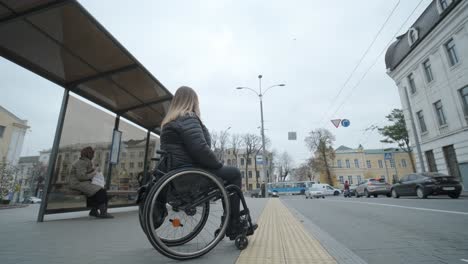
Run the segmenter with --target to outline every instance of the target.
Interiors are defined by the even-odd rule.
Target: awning
[[[146,69],[95,19],[76,1],[24,0],[0,0],[0,55],[5,58],[99,105],[145,128],[152,130],[159,127],[167,111],[173,95]]]

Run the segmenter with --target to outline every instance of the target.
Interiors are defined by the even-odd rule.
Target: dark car
[[[261,195],[261,189],[259,188],[260,189],[255,189],[250,191],[250,196],[253,198],[259,198]]]
[[[397,198],[401,196],[417,196],[422,199],[427,198],[428,195],[447,195],[452,198],[457,199],[460,195],[462,190],[462,186],[459,181],[456,177],[443,174],[439,173],[416,173],[405,176],[400,179],[400,181],[392,186],[392,197]]]

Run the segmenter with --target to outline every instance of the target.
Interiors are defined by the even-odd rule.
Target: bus
[[[288,194],[297,195],[304,194],[307,188],[311,187],[316,182],[312,181],[291,181],[287,182],[284,182],[268,183],[268,193],[273,196],[277,196],[281,194]]]

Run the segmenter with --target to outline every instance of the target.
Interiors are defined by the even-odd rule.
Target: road
[[[468,198],[461,198],[456,200],[444,197],[421,200],[414,198],[359,198],[329,197],[322,199],[306,199],[302,196],[280,197],[286,205],[295,209],[313,224],[349,249],[366,262],[374,264],[383,263],[468,263]]]

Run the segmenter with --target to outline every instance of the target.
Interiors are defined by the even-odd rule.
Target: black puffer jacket
[[[222,165],[217,159],[214,153],[211,149],[211,138],[209,132],[200,120],[195,114],[187,114],[176,119],[164,125],[161,134],[161,150],[170,153],[170,167],[168,168],[162,164],[164,170],[169,170],[184,166],[190,166],[199,167],[207,169],[218,169],[222,167]]]

